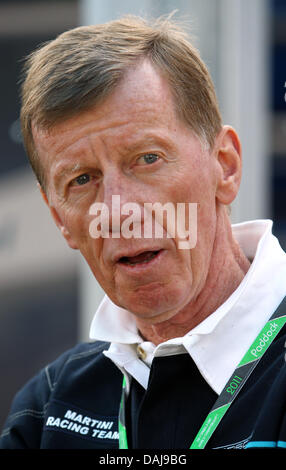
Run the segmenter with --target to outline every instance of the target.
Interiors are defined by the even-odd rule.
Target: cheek
[[[196,204],[190,206],[193,214],[186,216],[185,230],[187,234],[190,249],[180,249],[180,243],[182,239],[178,237],[175,241],[176,247],[176,256],[180,263],[178,263],[185,275],[189,275],[192,280],[192,285],[195,291],[199,291],[206,279],[209,268],[211,258],[214,244],[216,229],[216,202],[214,194],[210,192],[207,194],[203,194],[204,198],[198,200]]]
[[[198,205],[197,230],[197,242],[195,248],[191,250],[192,262],[192,269],[194,277],[204,280],[206,277],[208,272],[213,250],[216,231],[216,206],[215,201],[211,204],[207,204],[205,207],[202,203]]]
[[[77,246],[81,253],[91,242],[95,242],[97,240],[92,240],[89,233],[89,226],[91,219],[88,213],[84,210],[78,210],[73,207],[59,207],[58,213],[61,219],[63,225],[69,234],[70,237]]]
[[[167,232],[170,232],[167,221],[175,221],[169,224],[169,227],[175,226],[175,232],[173,228],[175,235],[175,242],[178,249],[180,244],[182,247],[185,243],[179,243],[185,239],[189,242],[184,246],[194,249],[200,240],[208,237],[208,233],[212,231],[215,226],[216,216],[216,200],[214,186],[208,179],[202,179],[199,183],[191,178],[186,181],[186,177],[182,182],[177,181],[168,193],[169,202],[172,202],[175,209],[175,218],[170,217],[166,217],[164,224]]]

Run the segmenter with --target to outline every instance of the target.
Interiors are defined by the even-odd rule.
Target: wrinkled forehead
[[[92,108],[100,108],[104,114],[107,106],[100,106],[112,101],[115,108],[120,105],[122,114],[135,103],[139,113],[140,102],[144,104],[156,104],[158,111],[165,102],[172,102],[175,110],[175,101],[173,97],[173,91],[168,80],[163,74],[161,70],[147,59],[142,59],[141,61],[130,66],[126,69],[123,75],[110,91],[106,95],[104,94],[100,99],[96,96],[90,98],[90,104],[83,108],[79,108],[73,111],[72,103],[68,108],[63,104],[62,114],[60,108],[58,114],[59,118],[55,119],[55,124],[50,124],[49,128],[57,127],[59,123],[66,121],[78,114],[84,114]],[[46,126],[40,126],[33,120],[33,129],[45,128]]]
[[[146,60],[139,65],[127,71],[124,77],[117,86],[103,101],[96,105],[71,117],[67,117],[54,125],[47,128],[32,122],[32,132],[36,150],[43,146],[59,145],[58,151],[61,146],[61,138],[63,135],[71,141],[78,128],[90,125],[91,121],[90,117],[92,112],[92,120],[94,125],[100,130],[108,127],[111,129],[121,125],[125,125],[129,123],[138,123],[138,126],[143,126],[147,123],[153,123],[154,127],[161,125],[166,127],[175,125],[178,118],[176,114],[173,96],[167,80]]]

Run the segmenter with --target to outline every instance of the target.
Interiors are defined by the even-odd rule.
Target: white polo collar
[[[110,348],[103,353],[112,360],[123,372],[135,378],[143,387],[147,388],[151,363],[153,356],[161,356],[185,353],[189,353],[204,378],[214,391],[219,394],[244,354],[263,326],[281,302],[286,294],[286,255],[280,246],[278,240],[272,233],[272,220],[258,220],[237,224],[232,226],[234,237],[238,242],[247,257],[253,260],[250,268],[239,286],[223,304],[207,318],[184,336],[167,341],[156,346],[149,342],[143,341],[137,329],[134,317],[131,313],[118,307],[105,295],[93,319],[90,330],[90,339],[111,342]],[[144,361],[138,357],[138,344],[146,354]]]

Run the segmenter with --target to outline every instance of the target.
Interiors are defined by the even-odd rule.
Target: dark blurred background
[[[87,277],[86,267],[82,265],[77,254],[68,249],[50,219],[48,212],[38,193],[35,180],[29,167],[22,145],[19,124],[19,80],[23,58],[41,44],[65,30],[87,22],[100,22],[108,15],[107,4],[111,8],[112,2],[97,0],[92,1],[62,0],[7,1],[0,0],[0,51],[1,63],[0,86],[1,99],[0,116],[0,330],[0,362],[1,380],[0,423],[1,428],[9,409],[12,397],[21,385],[41,367],[78,341],[88,339],[88,322],[96,307],[97,301],[93,299],[96,287],[92,279]],[[264,173],[268,182],[265,210],[260,211],[257,217],[268,217],[274,219],[274,232],[279,238],[282,245],[286,250],[286,17],[286,0],[261,0],[261,4],[266,4],[267,40],[267,52],[264,66],[267,77],[265,98],[269,140],[265,160],[261,159],[261,166],[267,160],[267,169]],[[202,42],[203,56],[209,65],[222,102],[224,91],[221,82],[222,71],[217,69],[221,52],[220,29],[224,16],[220,0],[196,1],[189,2],[198,18],[198,34],[207,27],[206,18],[213,29],[208,31]],[[166,12],[167,5],[170,12],[178,3],[179,13],[182,2],[154,1],[145,3],[146,10],[151,9],[153,13]],[[134,5],[126,0],[118,3],[127,11],[134,12]],[[241,208],[236,221],[244,221],[244,207]],[[252,200],[251,184],[248,183],[247,199]],[[213,10],[208,18],[207,5]],[[87,320],[82,320],[88,309]],[[252,35],[252,23],[248,33]],[[232,21],[235,28],[235,16]],[[91,300],[85,302],[89,295]]]
[[[50,1],[33,0],[26,1],[0,0],[0,52],[1,62],[0,85],[1,100],[0,115],[0,306],[0,365],[1,377],[0,424],[1,428],[9,408],[12,397],[17,389],[43,365],[74,344],[78,339],[78,277],[75,259],[66,247],[50,221],[48,212],[40,197],[22,145],[19,123],[19,81],[23,58],[40,44],[55,37],[58,33],[78,25],[78,1]]]

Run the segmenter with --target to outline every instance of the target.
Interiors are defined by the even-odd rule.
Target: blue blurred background
[[[1,65],[0,84],[1,96],[0,119],[0,364],[1,377],[0,427],[2,427],[13,396],[19,387],[41,367],[78,341],[87,340],[90,320],[102,295],[101,290],[76,252],[69,250],[50,218],[48,211],[40,197],[22,145],[19,123],[19,82],[22,59],[41,43],[53,38],[63,31],[81,24],[100,23],[126,13],[144,14],[156,16],[178,9],[177,17],[184,16],[190,23],[189,28],[211,72],[218,94],[225,123],[234,125],[243,141],[244,175],[240,196],[233,208],[233,222],[257,218],[270,218],[274,220],[274,232],[279,238],[282,245],[286,250],[286,0],[147,0],[138,2],[109,0],[0,0],[0,49]]]

